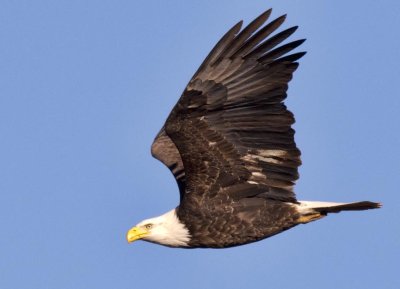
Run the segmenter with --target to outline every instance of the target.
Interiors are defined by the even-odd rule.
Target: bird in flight
[[[127,232],[127,242],[142,240],[170,247],[193,248],[227,248],[261,240],[296,226],[320,219],[331,213],[379,208],[381,204],[367,201],[348,203],[298,201],[292,188],[299,176],[298,169],[301,163],[299,150],[296,145],[292,125],[295,120],[293,114],[286,108],[284,101],[287,95],[288,83],[299,65],[298,61],[306,52],[291,52],[303,43],[304,39],[281,44],[297,30],[296,26],[274,34],[284,21],[286,16],[281,16],[265,24],[271,13],[271,9],[262,14],[241,31],[242,21],[233,26],[214,47],[189,82],[154,141],[151,149],[152,155],[170,169],[178,184],[180,195],[180,205],[160,216],[142,221]]]

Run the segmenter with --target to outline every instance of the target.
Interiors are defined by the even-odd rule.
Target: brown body
[[[231,201],[224,205],[216,200],[218,204],[213,209],[201,207],[193,208],[189,210],[181,209],[178,210],[178,216],[183,223],[185,223],[192,237],[188,245],[192,248],[225,248],[254,242],[272,236],[299,224],[298,221],[299,215],[292,205],[279,202],[256,198],[251,198],[242,200],[235,202]],[[199,213],[193,214],[194,211]]]

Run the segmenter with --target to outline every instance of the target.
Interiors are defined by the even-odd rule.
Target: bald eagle
[[[151,149],[152,155],[168,167],[176,179],[180,193],[180,205],[160,216],[142,221],[128,231],[127,238],[129,243],[139,239],[171,247],[192,248],[223,248],[241,245],[261,240],[296,226],[320,219],[331,213],[349,210],[363,210],[379,208],[381,204],[367,201],[348,203],[298,201],[293,190],[294,183],[298,178],[298,168],[301,163],[299,150],[294,142],[294,131],[291,127],[295,120],[293,114],[286,108],[284,101],[287,95],[288,83],[299,65],[298,61],[306,52],[292,53],[305,39],[280,44],[296,31],[297,25],[271,36],[285,20],[285,14],[264,25],[271,13],[271,8],[241,30],[242,20],[233,26],[214,47],[192,78],[155,139]]]

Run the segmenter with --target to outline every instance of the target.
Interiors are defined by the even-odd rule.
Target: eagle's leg
[[[309,214],[300,216],[297,220],[297,222],[301,224],[305,224],[310,222],[315,221],[322,218],[326,216],[325,214],[322,214],[318,212],[317,212]]]

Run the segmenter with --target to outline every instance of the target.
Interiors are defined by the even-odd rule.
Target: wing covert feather
[[[183,192],[185,187],[185,173],[182,160],[179,152],[174,143],[166,133],[164,127],[163,127],[157,135],[151,147],[151,152],[152,156],[160,161],[170,169],[176,180],[181,193]]]

